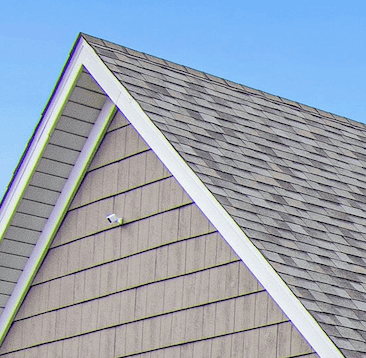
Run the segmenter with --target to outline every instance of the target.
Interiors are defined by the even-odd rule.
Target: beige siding
[[[111,126],[62,224],[0,351],[1,356],[12,358],[45,357],[61,357],[106,358],[132,356],[144,358],[165,357],[267,357],[317,357],[282,312],[199,210],[123,116],[118,114]],[[104,217],[112,211],[121,216],[124,222],[123,226],[109,225]]]

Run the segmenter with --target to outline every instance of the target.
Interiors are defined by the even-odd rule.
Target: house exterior
[[[0,356],[11,358],[46,357],[142,357],[260,357],[353,358],[366,357],[366,309],[365,214],[366,172],[365,125],[255,90],[84,34],[80,33],[57,85],[2,201],[0,215],[0,335]],[[111,213],[123,222],[106,220]]]

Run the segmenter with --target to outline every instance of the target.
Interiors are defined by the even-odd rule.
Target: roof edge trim
[[[344,358],[343,354],[338,349],[307,310],[280,277],[277,273],[208,189],[178,153],[119,81],[107,67],[83,37],[84,45],[83,49],[88,52],[84,65],[105,92],[131,123],[147,143],[154,151],[190,196],[238,255],[264,287],[316,352],[322,358]]]

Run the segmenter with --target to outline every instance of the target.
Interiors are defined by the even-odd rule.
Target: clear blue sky
[[[76,38],[80,31],[216,75],[258,89],[344,116],[362,122],[366,122],[366,1],[360,1],[245,1],[216,1],[210,0],[162,1],[146,0],[134,1],[121,0],[111,1],[50,1],[3,1],[0,12],[0,171],[0,197],[4,193],[14,170],[46,104]]]

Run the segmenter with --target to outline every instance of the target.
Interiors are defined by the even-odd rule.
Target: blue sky
[[[1,5],[0,22],[0,180],[0,197],[4,193],[12,174],[49,98],[75,40],[80,31],[144,52],[151,54],[255,88],[362,122],[366,122],[366,1],[263,1],[257,2],[242,0],[208,1],[124,1],[32,1],[24,0],[17,2],[6,1]]]

